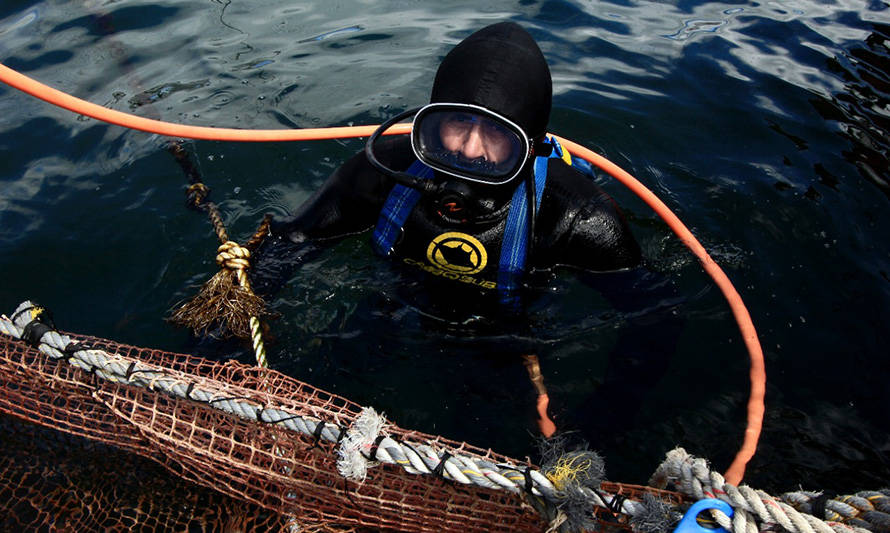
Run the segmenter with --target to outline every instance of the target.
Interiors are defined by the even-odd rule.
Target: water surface
[[[247,128],[287,128],[376,123],[426,101],[437,63],[451,47],[481,25],[511,19],[527,27],[540,44],[554,72],[552,130],[597,150],[639,178],[679,215],[727,272],[748,305],[765,351],[769,383],[763,438],[745,481],[774,492],[803,488],[845,490],[885,487],[890,479],[889,358],[890,286],[888,131],[890,123],[890,16],[886,2],[814,1],[783,2],[519,1],[425,3],[391,0],[382,2],[92,1],[4,2],[0,10],[0,59],[4,64],[86,100],[137,115],[190,124]],[[205,217],[183,208],[184,178],[158,137],[95,122],[0,86],[0,311],[8,313],[24,298],[52,307],[61,328],[143,346],[182,351],[188,336],[161,319],[214,271],[215,238]],[[490,356],[493,340],[425,330],[416,312],[392,300],[400,275],[371,254],[366,238],[349,238],[302,268],[276,300],[272,364],[294,376],[384,411],[398,424],[522,456],[533,455],[532,393],[518,362]],[[622,205],[651,265],[674,281],[684,296],[682,330],[667,369],[648,393],[632,425],[604,434],[590,445],[604,453],[609,479],[643,483],[669,450],[679,444],[725,468],[743,435],[748,365],[744,348],[723,298],[692,257],[647,206],[616,182],[602,177],[601,183]],[[234,238],[246,240],[266,212],[281,216],[295,210],[339,163],[362,147],[359,140],[288,144],[188,143]],[[558,423],[569,419],[600,384],[625,317],[571,275],[561,275],[530,310]]]

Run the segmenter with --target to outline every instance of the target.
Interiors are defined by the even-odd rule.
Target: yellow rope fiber
[[[568,486],[574,484],[583,478],[587,478],[587,472],[594,466],[592,461],[587,455],[567,454],[560,457],[554,466],[545,473],[546,477],[551,481],[557,490],[563,490]]]

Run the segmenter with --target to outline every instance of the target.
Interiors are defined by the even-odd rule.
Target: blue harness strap
[[[527,183],[524,181],[519,184],[513,195],[500,251],[498,278],[497,286],[503,302],[509,303],[516,299],[515,292],[519,285],[520,279],[525,270],[528,249],[528,206]],[[535,195],[535,213],[539,210],[544,189],[546,184],[548,163],[550,158],[563,159],[563,153],[562,148],[554,138],[549,138],[544,141],[553,147],[549,156],[539,156],[535,158],[534,165]]]
[[[383,256],[389,256],[404,224],[420,197],[420,192],[415,189],[397,183],[393,188],[382,209],[372,236],[372,246],[375,252]],[[434,170],[419,161],[414,161],[405,172],[414,176],[426,179],[432,178]]]
[[[584,159],[580,157],[576,156],[571,156],[571,166],[575,168],[584,174],[590,177],[596,177],[596,172],[593,167],[591,163]]]

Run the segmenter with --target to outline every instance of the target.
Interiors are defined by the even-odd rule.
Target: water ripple
[[[326,39],[345,33],[359,32],[364,30],[363,26],[357,25],[331,30],[317,35],[300,40],[298,43],[305,43],[315,41],[320,41]]]

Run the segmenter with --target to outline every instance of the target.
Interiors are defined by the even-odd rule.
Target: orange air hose
[[[698,259],[706,272],[715,282],[728,302],[741,332],[750,357],[750,377],[751,387],[747,410],[747,425],[742,445],[725,475],[726,481],[734,485],[741,483],[748,462],[754,455],[762,427],[766,377],[763,353],[751,318],[740,296],[726,275],[682,222],[660,199],[634,177],[607,159],[572,141],[557,136],[560,143],[573,154],[590,162],[628,187],[656,212]],[[276,130],[249,130],[181,125],[139,117],[93,104],[47,86],[0,64],[0,81],[38,98],[76,113],[124,127],[167,136],[205,140],[252,142],[318,140],[370,136],[378,126],[361,126]],[[411,124],[396,124],[385,134],[404,134],[410,132]]]
[[[100,106],[80,99],[41,83],[0,64],[0,80],[11,86],[38,98],[73,112],[113,124],[137,130],[173,137],[203,140],[252,142],[319,140],[370,136],[375,130],[377,126],[364,126],[298,129],[250,130],[182,125],[144,118]],[[397,124],[388,130],[388,134],[402,134],[410,132],[411,124]]]

